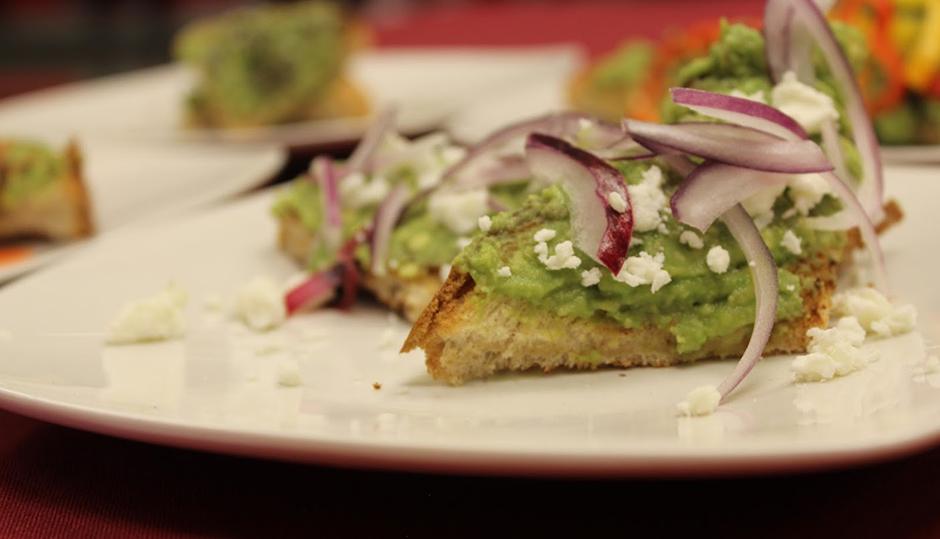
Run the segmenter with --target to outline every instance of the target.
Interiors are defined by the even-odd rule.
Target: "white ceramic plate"
[[[909,145],[907,146],[885,146],[881,147],[883,160],[888,163],[897,164],[935,164],[940,163],[940,145]]]
[[[82,150],[84,175],[92,203],[94,220],[99,233],[112,230],[134,220],[163,217],[235,195],[270,180],[282,167],[287,154],[274,146],[243,145],[236,148],[194,143],[186,145],[154,144],[142,145],[88,137],[78,141]],[[34,254],[18,262],[0,265],[0,283],[45,264],[75,249],[79,244],[59,245],[37,242],[25,244]],[[54,137],[46,140],[59,148],[64,144],[63,139]]]
[[[354,140],[360,136],[369,123],[369,118],[343,118],[253,129],[223,130],[186,130],[181,125],[183,99],[193,83],[192,73],[178,65],[169,65],[60,87],[0,102],[0,125],[6,131],[44,136],[64,133],[105,134],[123,139],[258,141],[294,145],[313,145]],[[376,109],[392,104],[398,105],[400,128],[407,133],[426,131],[440,124],[447,115],[490,91],[507,88],[549,75],[570,73],[580,58],[578,49],[568,46],[501,49],[383,49],[362,53],[351,60],[350,74],[370,96]]]
[[[794,385],[790,381],[788,357],[767,358],[728,404],[711,417],[678,420],[673,406],[692,386],[719,381],[732,367],[731,362],[711,362],[680,368],[502,376],[456,388],[433,382],[424,371],[421,354],[396,354],[408,326],[377,309],[359,308],[352,313],[324,312],[297,317],[273,333],[255,334],[203,305],[206,296],[227,295],[256,274],[286,280],[296,269],[274,247],[275,227],[268,214],[269,193],[183,221],[133,226],[103,238],[67,262],[0,289],[0,407],[53,422],[118,436],[204,450],[316,463],[412,470],[506,474],[571,475],[708,475],[830,468],[907,454],[940,440],[940,373],[918,378],[912,372],[929,347],[918,332],[870,344],[882,358],[862,372],[824,384]],[[909,214],[903,226],[886,237],[885,246],[897,295],[913,301],[920,311],[922,334],[933,340],[940,334],[940,288],[933,281],[939,258],[931,225],[940,188],[927,169],[891,170],[891,184]],[[124,302],[156,292],[171,278],[190,292],[185,340],[121,347],[103,346],[106,326]],[[284,361],[300,364],[302,387],[279,387],[275,377]]]

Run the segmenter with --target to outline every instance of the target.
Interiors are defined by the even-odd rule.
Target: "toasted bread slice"
[[[364,270],[362,282],[363,287],[369,291],[381,302],[410,321],[414,322],[442,286],[438,271],[432,271],[418,276],[405,278],[390,271],[385,276],[378,276]],[[279,247],[300,264],[305,264],[313,246],[314,236],[307,230],[296,216],[286,215],[279,220]]]
[[[427,370],[433,378],[455,385],[503,371],[523,371],[536,368],[548,372],[558,368],[593,369],[603,366],[668,366],[709,358],[738,356],[749,341],[750,327],[742,328],[730,335],[712,339],[693,353],[677,354],[675,338],[668,330],[652,326],[628,330],[613,320],[597,317],[588,319],[568,316],[546,316],[543,310],[519,300],[491,297],[477,290],[473,278],[455,268],[443,286],[417,321],[402,348],[403,353],[420,347],[425,350]],[[815,287],[804,294],[804,314],[801,318],[777,324],[767,349],[767,353],[791,353],[805,350],[807,329],[827,324],[835,282],[835,264],[823,263],[813,269],[805,268],[801,272],[815,276]]]
[[[0,239],[39,238],[60,241],[70,240],[88,236],[94,232],[90,200],[83,181],[81,155],[78,147],[74,142],[70,142],[65,150],[64,156],[65,166],[60,176],[27,197],[17,202],[14,208],[0,209]],[[0,141],[0,162],[4,151],[4,144]]]
[[[715,359],[740,356],[749,341],[751,326],[743,327],[729,335],[709,339],[700,349],[690,353],[678,353],[675,338],[668,330],[654,326],[631,329],[605,317],[584,318],[548,315],[541,309],[518,299],[489,296],[477,289],[471,276],[454,268],[442,287],[417,320],[402,348],[402,353],[421,347],[425,352],[427,370],[434,379],[457,385],[502,371],[521,371],[537,369],[547,372],[560,368],[577,369],[594,369],[604,366],[624,367],[641,366],[664,367],[706,359]],[[776,324],[765,353],[800,353],[806,350],[808,328],[828,326],[832,299],[840,264],[821,256],[788,269],[803,278],[812,278],[814,285],[803,292],[803,313],[801,317]],[[895,201],[889,201],[885,207],[886,219],[877,227],[880,233],[901,221],[903,214]],[[851,250],[862,245],[854,230],[846,249]]]

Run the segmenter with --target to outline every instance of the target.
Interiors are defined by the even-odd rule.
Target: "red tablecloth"
[[[0,412],[0,537],[195,536],[291,537],[477,537],[495,535],[522,537],[541,535],[651,537],[712,535],[754,537],[940,537],[940,450],[900,461],[849,471],[805,476],[709,481],[559,481],[449,477],[341,470],[234,458],[146,445],[67,429]],[[488,3],[459,9],[442,8],[379,26],[377,38],[381,45],[527,44],[566,41],[581,41],[594,53],[608,49],[628,33],[651,35],[670,24],[700,19],[711,13],[746,15],[760,13],[760,1],[672,1],[643,4],[632,2],[500,5]]]

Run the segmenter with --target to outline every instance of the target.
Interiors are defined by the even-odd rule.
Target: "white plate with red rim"
[[[75,139],[81,151],[84,181],[92,205],[92,218],[98,234],[109,231],[136,220],[165,217],[225,199],[268,182],[279,172],[287,157],[285,151],[273,145],[246,145],[235,148],[203,144],[176,145],[172,144],[139,144],[95,137]],[[34,241],[0,245],[0,253],[18,251],[19,256],[0,261],[0,283],[47,264],[83,245],[84,241],[62,244]],[[57,149],[64,148],[65,140],[59,136],[38,138]]]
[[[902,456],[940,442],[940,374],[916,375],[916,369],[940,334],[940,287],[932,284],[938,259],[932,224],[940,188],[929,169],[906,168],[889,170],[890,191],[898,197],[908,214],[904,223],[883,239],[896,295],[914,303],[920,314],[919,332],[868,343],[882,358],[861,371],[825,384],[792,384],[788,356],[767,358],[713,416],[678,419],[674,405],[694,386],[719,382],[733,367],[732,361],[708,362],[680,368],[500,376],[456,388],[437,383],[426,374],[420,353],[401,356],[396,351],[409,327],[376,307],[359,307],[349,313],[326,311],[296,317],[272,333],[257,334],[203,303],[217,293],[226,297],[257,274],[284,281],[297,270],[275,247],[275,225],[269,214],[270,192],[173,223],[134,225],[98,240],[69,261],[0,289],[0,406],[32,417],[111,435],[195,449],[319,464],[454,473],[593,476],[714,475],[810,470],[847,466]],[[180,340],[118,347],[104,345],[109,322],[125,302],[155,293],[171,279],[190,293],[187,336]],[[299,387],[280,387],[276,380],[282,363],[297,362],[303,382]]]
[[[295,146],[308,146],[350,142],[359,139],[372,121],[369,117],[320,120],[266,127],[235,129],[188,129],[183,126],[183,103],[194,82],[194,74],[184,66],[172,64],[66,85],[0,101],[0,124],[6,132],[24,135],[57,136],[62,134],[110,136],[124,140],[164,141],[259,142]],[[422,133],[440,125],[449,114],[493,91],[510,89],[528,81],[567,76],[581,60],[579,48],[569,45],[503,48],[395,48],[371,50],[356,55],[350,60],[349,75],[367,93],[375,110],[391,105],[397,106],[399,131],[408,134]]]

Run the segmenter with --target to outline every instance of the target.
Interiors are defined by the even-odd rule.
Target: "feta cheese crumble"
[[[552,240],[557,235],[556,231],[552,229],[542,228],[534,234],[533,239],[537,242],[546,242]]]
[[[568,240],[556,244],[553,255],[547,256],[539,253],[539,259],[549,270],[572,269],[579,267],[581,263],[581,259],[574,255],[573,243]],[[536,247],[543,244],[546,245],[546,254],[548,245],[541,242]]]
[[[774,106],[794,119],[810,134],[819,132],[824,122],[839,120],[839,114],[831,97],[810,86],[799,81],[795,73],[791,71],[787,71],[771,91],[771,100]]]
[[[687,394],[686,399],[676,404],[678,415],[685,416],[704,416],[712,414],[717,408],[721,399],[721,395],[715,387],[710,385],[704,385],[693,389]]]
[[[507,266],[501,266],[497,271],[497,275],[501,277],[511,277],[512,275],[511,269]]]
[[[492,225],[492,219],[487,215],[483,215],[478,218],[478,225],[479,229],[483,232],[488,232]]]
[[[628,193],[630,198],[634,221],[634,230],[638,232],[644,232],[656,230],[663,224],[661,212],[666,208],[668,199],[662,190],[663,175],[660,167],[652,166],[643,173],[641,184],[627,185]]]
[[[793,208],[801,215],[806,216],[815,206],[821,202],[825,195],[832,192],[828,183],[820,174],[799,174],[794,176],[788,183],[788,195],[794,206]]]
[[[588,287],[596,285],[600,282],[602,275],[600,269],[595,267],[588,270],[582,271],[581,276],[581,283],[583,287]]]
[[[302,379],[299,365],[297,361],[288,359],[280,362],[277,368],[277,384],[284,387],[296,387],[302,385]]]
[[[888,337],[912,331],[916,323],[917,314],[915,308],[910,304],[894,305],[876,289],[869,287],[862,287],[838,293],[833,296],[833,308],[836,315],[856,317],[866,332],[882,337]]]
[[[693,249],[701,249],[704,247],[704,243],[702,239],[698,234],[690,230],[686,230],[681,232],[678,238],[680,244],[684,244]]]
[[[649,255],[646,251],[641,251],[638,256],[628,257],[615,279],[632,287],[636,287],[640,285],[650,284],[652,293],[656,292],[671,281],[671,275],[663,268],[664,254],[661,252],[654,256]]]
[[[781,246],[794,255],[802,255],[801,240],[792,230],[787,230],[784,234],[780,242]]]
[[[711,248],[708,252],[706,258],[706,262],[709,269],[713,272],[719,274],[725,273],[728,269],[730,262],[730,253],[720,245]]]
[[[267,331],[280,325],[286,319],[286,310],[284,302],[283,291],[274,281],[266,277],[256,277],[244,285],[238,290],[233,307],[233,315],[251,329],[258,331]]]
[[[125,344],[181,338],[186,330],[183,310],[189,298],[185,291],[172,282],[162,291],[147,298],[126,304],[110,325],[108,343],[113,344]]]
[[[446,226],[455,234],[464,235],[471,233],[478,227],[478,219],[489,211],[488,202],[489,192],[484,188],[464,191],[451,191],[440,189],[434,192],[430,197],[428,203],[428,213],[437,222]]]
[[[619,213],[624,213],[627,208],[626,201],[620,193],[614,191],[608,192],[607,200],[610,207]]]
[[[844,376],[861,369],[877,359],[876,355],[859,349],[865,339],[865,331],[855,317],[846,317],[839,320],[836,326],[828,329],[812,328],[807,331],[810,341],[807,354],[797,356],[790,365],[796,382],[817,382],[826,381],[838,376]]]

